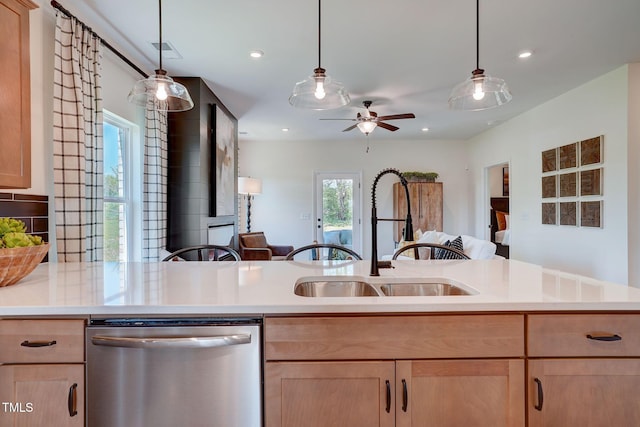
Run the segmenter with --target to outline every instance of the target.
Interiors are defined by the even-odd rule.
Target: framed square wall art
[[[542,177],[541,184],[541,188],[542,198],[555,198],[557,194],[556,189],[557,175],[553,175],[549,176]]]
[[[589,201],[587,202],[581,202],[580,213],[580,222],[582,227],[602,227],[602,201]]]
[[[556,203],[542,203],[542,224],[553,225],[557,225]]]
[[[557,149],[555,148],[548,150],[542,152],[542,173],[548,172],[557,171]]]
[[[577,143],[572,143],[558,148],[559,153],[559,157],[560,169],[572,168],[577,166]]]
[[[577,202],[559,202],[560,208],[560,225],[573,225],[573,226],[577,225]]]
[[[602,168],[597,168],[599,169],[585,170],[580,172],[580,196],[598,196],[602,195]]]
[[[573,172],[559,175],[559,189],[560,197],[573,197],[577,196],[577,173]]]
[[[235,189],[236,154],[235,150],[237,134],[235,123],[219,105],[211,104],[211,117],[213,140],[211,153],[210,184],[212,191],[210,196],[209,211],[209,215],[215,217],[235,215],[235,202],[236,198]]]
[[[602,163],[603,159],[603,135],[597,137],[584,140],[580,142],[580,163],[582,166],[586,165]]]

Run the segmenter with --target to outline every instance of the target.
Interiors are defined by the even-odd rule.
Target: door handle
[[[390,381],[388,380],[386,380],[386,407],[385,409],[387,413],[390,413],[391,405],[391,390]]]
[[[208,348],[223,347],[242,344],[246,344],[251,342],[251,334],[237,334],[233,335],[198,337],[131,337],[101,336],[97,335],[91,338],[92,344],[97,345],[114,347],[137,348],[146,348],[150,349],[159,348]]]

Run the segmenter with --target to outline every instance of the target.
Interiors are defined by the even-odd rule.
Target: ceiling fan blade
[[[377,124],[377,126],[384,128],[390,131],[395,131],[399,129],[398,127],[382,122],[378,121]],[[355,125],[353,126],[358,126],[356,125]]]
[[[343,130],[342,132],[346,132],[351,130],[357,127],[357,124],[355,124]]]
[[[391,120],[404,119],[415,118],[415,115],[412,113],[405,113],[407,114],[402,114],[390,115],[378,117],[378,120]]]

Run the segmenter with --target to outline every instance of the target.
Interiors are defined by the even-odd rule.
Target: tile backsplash
[[[42,237],[44,241],[49,242],[48,211],[48,196],[7,193],[0,193],[0,217],[10,217],[19,219],[25,222],[27,229],[27,233],[38,235]]]

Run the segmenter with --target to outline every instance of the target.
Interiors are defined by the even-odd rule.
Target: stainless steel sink
[[[369,296],[380,296],[377,291],[371,284],[358,280],[310,280],[306,281],[300,281],[295,285],[294,292],[297,295],[307,297],[346,297]]]
[[[472,293],[463,288],[450,283],[432,283],[393,283],[380,285],[381,292],[386,296],[450,296],[471,295]]]
[[[315,277],[302,277],[295,283],[294,292],[297,296],[310,297],[357,297],[374,296],[378,297],[393,296],[461,296],[478,294],[475,290],[471,289],[460,283],[445,278],[393,279],[381,280],[376,278],[369,282],[364,278],[357,276],[336,276],[330,277],[319,276]]]

